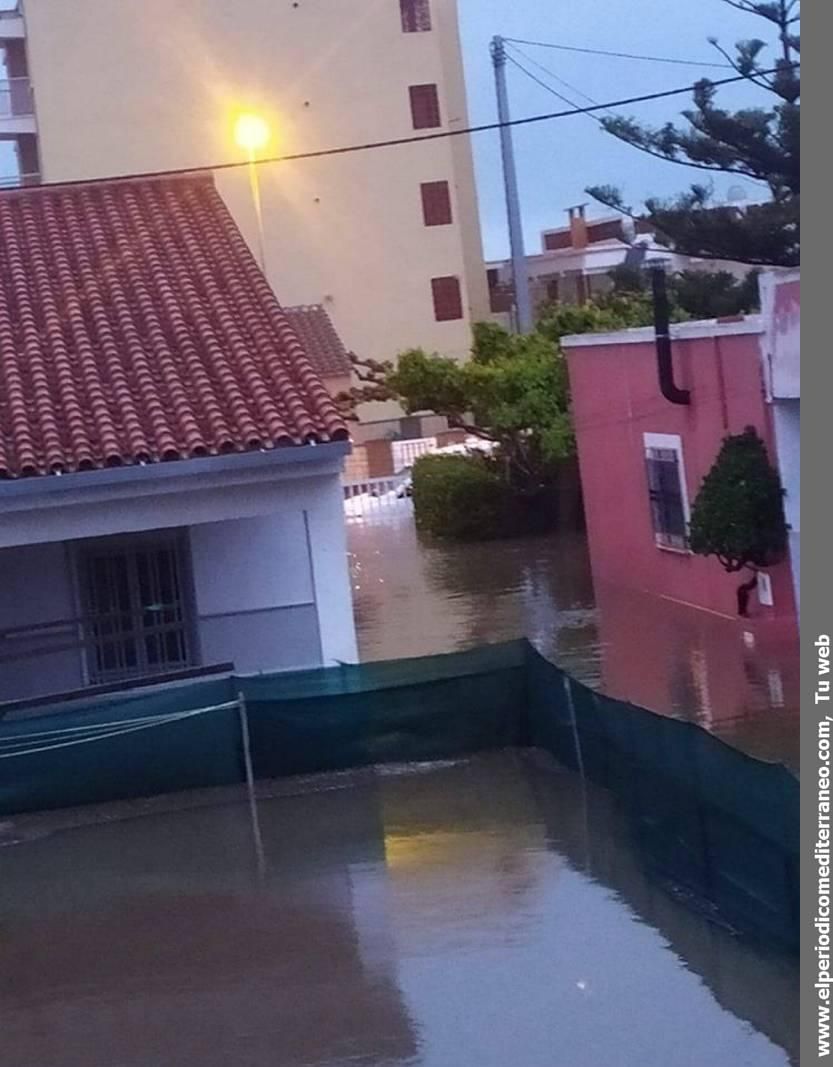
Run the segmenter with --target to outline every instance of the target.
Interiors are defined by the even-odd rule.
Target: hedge
[[[496,462],[479,456],[429,455],[416,460],[413,470],[413,499],[416,523],[421,530],[435,537],[463,541],[488,540],[544,531],[554,526],[556,493],[550,488],[524,495],[508,487]]]

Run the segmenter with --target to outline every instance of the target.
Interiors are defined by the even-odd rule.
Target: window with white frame
[[[83,546],[79,551],[78,570],[89,682],[94,684],[165,673],[193,666],[190,635],[190,622],[186,592],[184,548],[178,536],[161,536],[151,538],[109,539]]]
[[[644,434],[644,445],[648,490],[655,541],[658,547],[685,551],[688,546],[689,505],[686,488],[681,437],[677,435],[661,434]]]

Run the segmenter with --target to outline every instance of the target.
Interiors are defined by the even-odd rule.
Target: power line
[[[492,122],[429,134],[410,136],[262,158],[255,161],[256,165],[285,163],[312,160],[444,139],[497,130],[507,127],[518,127],[647,102],[688,94],[696,88],[693,83],[678,88],[639,95],[584,107],[572,107],[568,110],[540,114],[502,122]],[[44,182],[32,189],[64,187],[82,184],[91,185],[130,179],[135,180],[202,174],[207,172],[232,170],[249,167],[248,159],[204,164],[197,166],[142,172],[132,172],[85,179]],[[711,86],[718,87],[749,80],[744,74],[710,81]],[[20,189],[3,191],[0,195],[20,194]],[[765,75],[779,72],[775,68],[759,72]]]
[[[510,45],[513,51],[523,58],[525,62],[529,63],[548,76],[569,90],[593,105],[598,105],[598,101],[567,81],[562,77],[530,56],[521,49],[514,45]],[[538,82],[550,91],[551,86]],[[572,101],[568,101],[573,106],[579,106]],[[531,76],[529,71],[524,72]],[[516,62],[517,67],[521,65]]]
[[[572,107],[580,107],[574,101],[557,90],[528,69],[516,58],[511,53],[507,53],[507,59],[533,81],[548,92]],[[573,92],[589,101],[593,107],[602,107],[597,102],[550,71],[518,49],[513,49],[526,60],[557,81],[561,82]],[[587,115],[602,126],[604,121],[593,112]]]
[[[698,61],[630,53],[597,49],[521,39],[503,38],[509,43],[539,47],[575,53],[595,55],[649,62],[689,66],[701,68],[705,67],[721,69],[733,69],[730,64],[704,61]]]
[[[596,114],[594,109],[605,110],[609,118],[616,118],[615,114],[609,110],[610,105],[599,104],[585,93],[563,79],[512,44],[512,49],[543,72],[593,104],[593,108],[583,109],[585,113],[603,129],[610,133],[603,118]],[[670,157],[645,145],[635,143],[614,133],[617,138],[632,147],[662,161],[686,166],[711,172],[737,173],[749,180],[766,184],[765,180],[740,170],[726,171],[719,167]],[[573,106],[577,106],[574,102],[529,70],[508,51],[507,58],[530,79],[557,98]]]

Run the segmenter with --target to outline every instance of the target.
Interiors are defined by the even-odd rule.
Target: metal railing
[[[0,190],[5,189],[12,189],[35,185],[39,185],[41,181],[41,177],[40,173],[35,172],[26,174],[0,175]]]
[[[13,78],[0,80],[0,118],[30,117],[34,115],[34,98],[30,79],[26,77],[17,77]]]
[[[410,476],[408,472],[403,472],[392,477],[370,478],[343,482],[345,514],[348,520],[359,519],[394,509],[410,506]]]

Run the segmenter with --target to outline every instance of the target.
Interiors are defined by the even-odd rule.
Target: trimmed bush
[[[554,526],[557,495],[552,487],[544,487],[533,493],[521,493],[508,486],[496,461],[479,456],[429,455],[416,460],[413,470],[413,497],[416,523],[421,530],[435,537],[463,541],[489,540],[545,531]]]
[[[743,433],[725,438],[715,463],[703,482],[692,509],[689,541],[692,552],[705,556],[714,555],[730,574],[748,567],[767,567],[783,558],[787,543],[787,531],[783,511],[783,493],[778,473],[770,463],[764,443],[753,427],[747,427]]]

